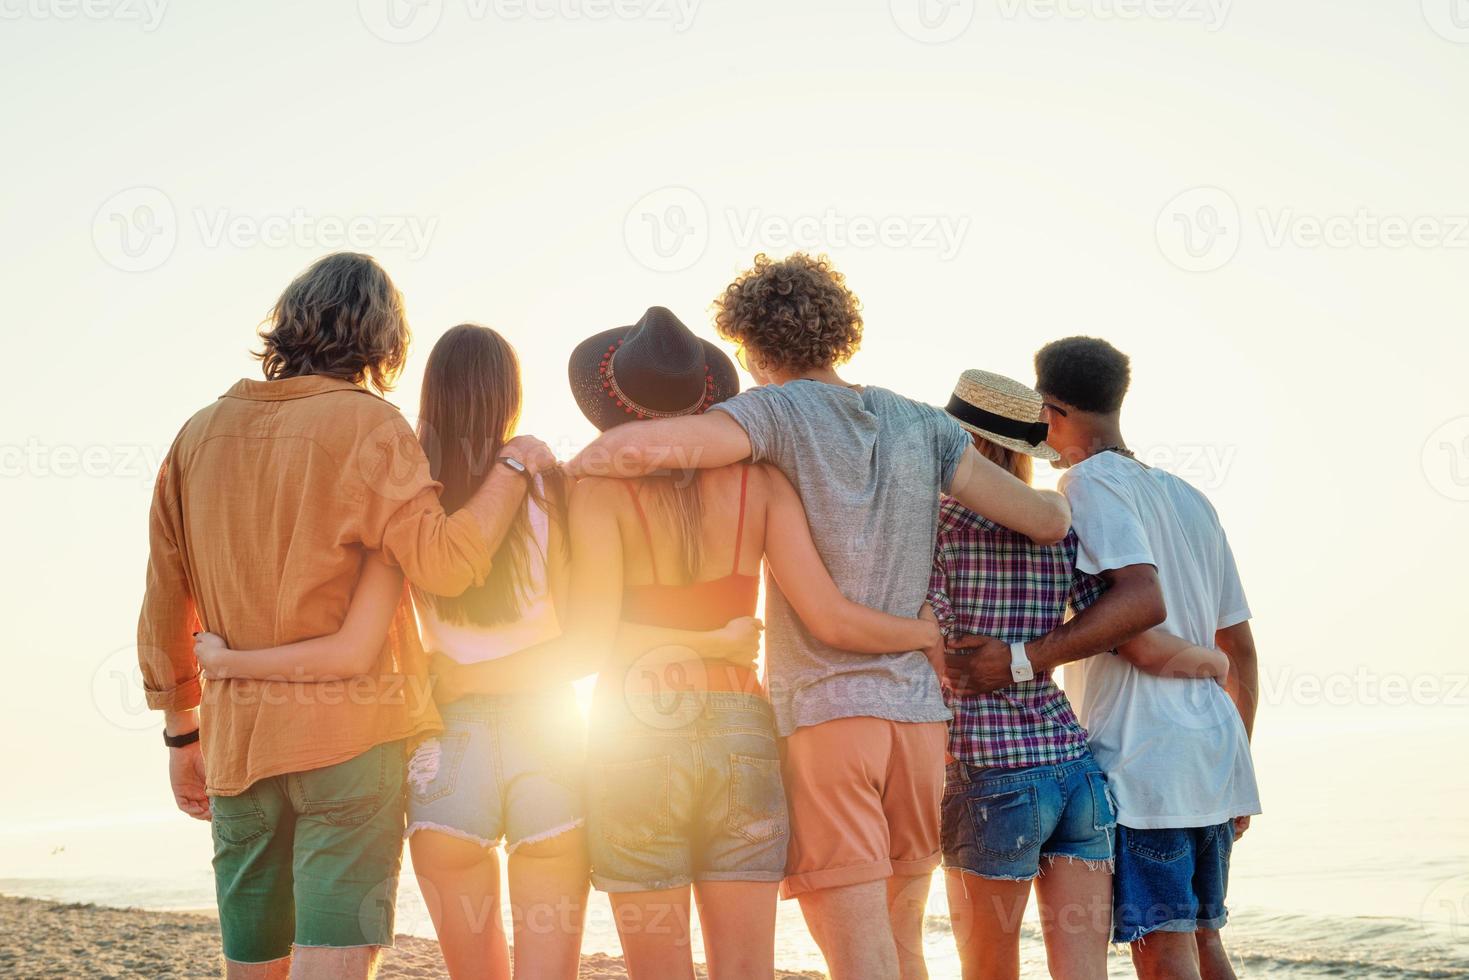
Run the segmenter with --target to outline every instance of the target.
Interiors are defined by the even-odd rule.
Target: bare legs
[[[700,882],[692,890],[698,904],[710,980],[772,980],[774,971],[774,936],[778,884],[749,882]],[[690,927],[690,888],[686,886],[662,891],[611,894],[612,903],[630,980],[690,980],[694,977]]]
[[[1041,873],[1035,884],[1050,975],[1059,980],[1106,980],[1108,947],[1111,931],[1112,893],[1112,873],[1103,866],[1089,866],[1081,861],[1043,859]]]
[[[501,915],[497,850],[435,831],[422,830],[413,834],[410,840],[413,865],[439,940],[449,974],[456,980],[508,980],[511,975],[509,953]]]
[[[514,969],[516,980],[575,980],[578,972],[589,877],[585,831],[579,828],[547,839],[518,845],[508,859],[510,897],[514,930]]]
[[[932,872],[918,876],[895,876],[886,880],[890,924],[894,940],[900,976],[903,980],[927,980],[928,975],[923,950],[923,936],[926,907],[932,876]]]
[[[415,833],[411,839],[414,866],[453,980],[508,980],[513,974],[502,920],[498,855],[496,850],[438,832],[425,830]],[[578,829],[545,840],[519,845],[509,859],[510,894],[516,951],[514,977],[550,980],[574,980],[577,972],[587,889],[587,864],[584,832]]]
[[[330,948],[324,947],[298,947],[293,951],[293,955],[265,963],[242,963],[226,960],[225,976],[230,980],[327,980],[372,980],[380,961],[381,947]]]
[[[225,960],[225,975],[228,980],[288,980],[292,958],[288,956],[265,963],[243,963]]]
[[[693,963],[690,941],[690,888],[684,887],[656,891],[610,894],[610,898],[630,980],[694,980]]]
[[[829,888],[801,894],[799,900],[808,928],[823,954],[832,980],[898,980],[901,972],[889,914],[886,881],[879,880],[848,886]]]
[[[695,888],[710,980],[773,980],[776,912],[779,883],[747,882],[700,882]]]
[[[1076,861],[1043,862],[1043,871],[1033,884],[1038,896],[1050,975],[1067,980],[1105,980],[1111,913],[1111,873]],[[1020,928],[1032,886],[1030,881],[993,880],[949,869],[946,880],[952,924],[965,980],[1017,980],[1020,973],[1019,948]]]
[[[953,930],[961,963],[963,980],[1016,980],[1019,976],[1019,943],[1020,925],[1029,899],[1031,881],[991,880],[949,868],[946,872],[946,887]]]
[[[1206,930],[1201,929],[1195,935],[1202,980],[1236,980],[1236,974],[1222,942],[1221,936],[1218,930]]]

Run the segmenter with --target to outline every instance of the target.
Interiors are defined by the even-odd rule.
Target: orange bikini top
[[[747,465],[742,468],[740,499],[736,530],[733,567],[730,574],[719,579],[679,585],[667,585],[660,582],[651,527],[639,497],[637,485],[631,481],[625,483],[644,531],[654,575],[654,584],[625,587],[622,616],[626,621],[671,629],[702,631],[720,629],[732,619],[755,615],[758,603],[759,577],[739,573],[749,470]]]

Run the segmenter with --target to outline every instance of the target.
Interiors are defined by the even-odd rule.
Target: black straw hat
[[[695,336],[672,312],[662,307],[650,307],[636,324],[603,331],[578,344],[569,359],[569,376],[574,398],[584,414],[601,432],[628,421],[696,415],[740,392],[738,376],[732,360],[716,346]]]

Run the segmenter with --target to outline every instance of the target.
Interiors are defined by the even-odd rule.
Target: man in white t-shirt
[[[1131,377],[1128,358],[1105,341],[1077,336],[1049,344],[1036,355],[1037,388],[1046,400],[1048,440],[1068,469],[1061,482],[1080,543],[1076,569],[1105,583],[1107,591],[1080,588],[1077,605],[1086,610],[1064,626],[1013,651],[999,649],[995,640],[975,637],[965,644],[981,657],[965,662],[967,680],[980,687],[1007,680],[1008,661],[1022,654],[1035,670],[1080,660],[1067,685],[1118,804],[1113,941],[1130,943],[1139,977],[1232,980],[1235,976],[1221,940],[1231,848],[1260,807],[1249,743],[1257,699],[1257,661],[1245,597],[1228,540],[1208,499],[1181,479],[1140,462],[1127,449],[1120,431],[1120,409]],[[1196,671],[1199,655],[1217,657],[1221,650],[1229,666],[1224,683]],[[1129,622],[1142,634],[1116,654],[1111,640],[1126,632]]]

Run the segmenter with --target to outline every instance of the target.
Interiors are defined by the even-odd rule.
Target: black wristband
[[[165,731],[163,735],[163,739],[166,746],[170,748],[180,748],[185,747],[199,741],[200,737],[200,732],[198,728],[188,733],[176,736],[171,736]]]

